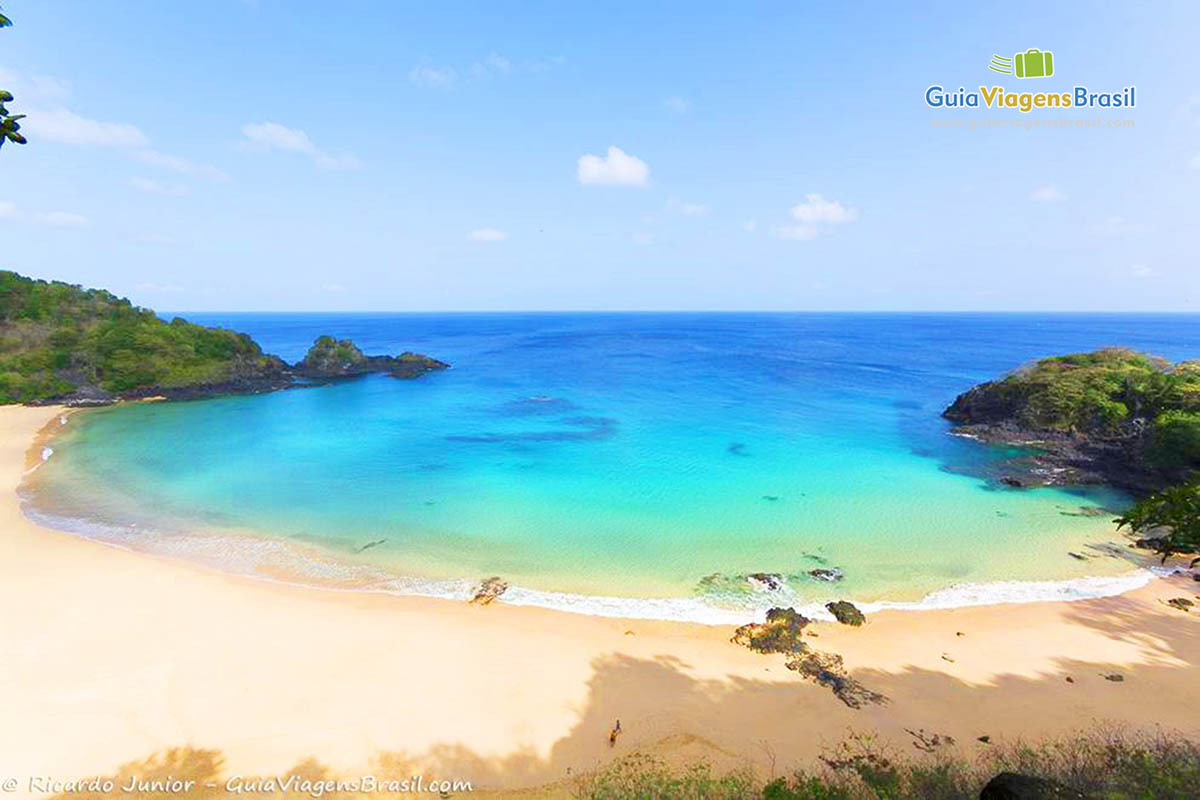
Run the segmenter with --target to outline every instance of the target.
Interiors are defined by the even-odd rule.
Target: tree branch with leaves
[[[5,104],[13,101],[14,97],[9,91],[0,89],[0,148],[6,142],[13,142],[17,144],[24,144],[28,141],[20,132],[20,126],[19,122],[25,115],[20,114],[14,115],[10,114]],[[0,28],[11,27],[12,21],[0,11]]]
[[[1200,480],[1194,480],[1189,483],[1169,488],[1140,501],[1116,521],[1119,529],[1127,526],[1133,534],[1154,534],[1146,538],[1153,549],[1162,556],[1162,562],[1175,553],[1200,553]],[[1200,557],[1191,561],[1191,567],[1200,561]]]

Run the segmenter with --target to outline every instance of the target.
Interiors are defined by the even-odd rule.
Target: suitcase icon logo
[[[993,55],[988,68],[993,71],[1005,74],[1011,74],[1019,78],[1034,78],[1049,77],[1054,74],[1054,64],[1052,52],[1032,48],[1022,53],[1017,53],[1011,58]]]

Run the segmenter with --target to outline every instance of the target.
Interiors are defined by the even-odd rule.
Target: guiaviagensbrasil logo
[[[1006,74],[1012,74],[1019,78],[1036,78],[1049,77],[1054,74],[1054,67],[1053,54],[1049,51],[1042,51],[1036,48],[1032,48],[1022,53],[1017,53],[1011,58],[1000,56],[994,54],[989,65],[989,69],[996,72]]]
[[[972,109],[1014,110],[1022,114],[1045,109],[1064,109],[1133,108],[1136,104],[1136,87],[1132,85],[1113,91],[1092,91],[1089,87],[1079,84],[1054,91],[1008,91],[1000,85],[985,86],[981,85],[974,91],[961,86],[956,91],[944,89],[942,85],[936,84],[928,87],[925,93],[925,101],[929,107],[941,109],[963,108]],[[1052,51],[1031,48],[1010,57],[993,54],[987,68],[991,71],[1019,79],[1050,78],[1056,76],[1056,61]]]

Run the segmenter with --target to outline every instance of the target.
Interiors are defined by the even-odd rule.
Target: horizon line
[[[978,314],[1026,315],[1031,314],[1076,315],[1100,314],[1107,315],[1200,315],[1200,311],[1186,310],[1158,310],[1144,309],[1126,310],[1104,309],[1091,310],[1045,309],[1022,310],[1010,309],[746,309],[563,309],[358,309],[321,310],[317,309],[192,309],[188,310],[164,309],[154,312],[161,314],[412,314],[597,314],[662,314],[772,314],[776,315],[797,314],[918,314],[925,315]]]

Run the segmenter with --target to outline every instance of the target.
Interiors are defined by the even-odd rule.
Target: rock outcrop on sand
[[[470,602],[471,604],[486,605],[490,604],[499,597],[509,588],[509,584],[498,576],[494,576],[484,580],[476,589]]]
[[[825,607],[835,618],[840,623],[852,626],[860,626],[864,624],[866,620],[865,615],[858,608],[848,601],[840,600],[839,601],[827,603]]]
[[[760,653],[778,653],[791,654],[801,652],[805,646],[802,640],[804,628],[812,621],[790,608],[773,608],[767,611],[765,623],[750,623],[737,628],[732,641]]]
[[[765,622],[745,624],[736,629],[732,641],[761,654],[781,654],[788,657],[785,667],[831,690],[837,698],[850,707],[857,709],[868,703],[885,703],[888,699],[883,695],[868,689],[847,674],[840,656],[813,650],[803,639],[806,627],[812,622],[794,609],[776,607],[767,611]]]

